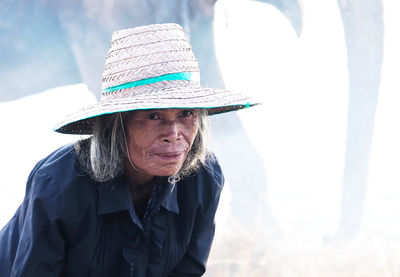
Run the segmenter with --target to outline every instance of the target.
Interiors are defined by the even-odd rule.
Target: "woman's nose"
[[[162,138],[163,142],[173,143],[174,142],[181,139],[181,135],[182,137],[178,124],[174,121],[169,121],[164,123],[163,133]]]

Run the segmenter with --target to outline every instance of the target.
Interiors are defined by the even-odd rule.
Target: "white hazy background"
[[[217,217],[217,231],[208,267],[208,276],[400,276],[400,108],[400,53],[400,16],[400,2],[396,0],[384,0],[384,59],[371,154],[365,215],[356,238],[344,244],[332,242],[331,238],[340,225],[339,221],[346,135],[348,90],[346,50],[342,22],[336,1],[302,0],[304,24],[301,36],[297,37],[288,20],[274,6],[243,0],[219,0],[217,4],[214,24],[217,55],[226,85],[230,89],[245,92],[257,98],[264,105],[238,112],[250,139],[263,158],[268,188],[265,198],[276,221],[273,227],[264,229],[263,225],[243,226],[231,215],[229,179],[224,189]],[[83,84],[52,89],[14,101],[0,103],[0,154],[1,181],[0,186],[0,227],[7,223],[23,199],[26,179],[34,164],[61,145],[74,141],[77,137],[53,133],[52,129],[59,120],[79,106],[95,102],[95,98]]]

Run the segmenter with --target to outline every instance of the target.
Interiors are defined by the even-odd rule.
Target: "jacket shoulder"
[[[56,150],[49,155],[45,158],[37,163],[31,174],[34,175],[39,172],[48,174],[48,175],[53,177],[55,176],[66,177],[64,176],[60,176],[60,173],[68,173],[70,169],[74,169],[77,162],[77,157],[75,149],[73,144],[69,144],[62,147]]]
[[[216,185],[222,189],[225,179],[224,181],[224,176],[220,165],[214,153],[210,152],[207,156],[205,162],[203,166],[203,171],[211,177]]]
[[[88,174],[85,174],[78,164],[76,152],[72,144],[61,147],[39,162],[37,164],[32,171],[28,179],[26,190],[25,201],[33,201],[39,198],[45,206],[49,205],[50,211],[57,211],[56,207],[62,207],[66,208],[70,203],[89,203],[89,198],[82,202],[82,197],[90,197],[94,195],[96,187],[93,181]]]

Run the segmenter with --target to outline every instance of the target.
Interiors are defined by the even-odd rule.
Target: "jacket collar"
[[[123,177],[119,177],[111,182],[98,185],[98,201],[97,214],[102,215],[114,213],[127,210],[129,211],[133,204],[130,191],[127,183]]]
[[[129,211],[133,205],[130,191],[128,185],[126,181],[122,176],[116,179],[109,183],[99,185],[98,190],[98,201],[97,214],[102,215],[114,213],[122,211]],[[166,178],[159,178],[159,181],[162,182],[163,190],[161,203],[160,205],[167,210],[174,213],[179,214],[179,209],[177,197],[177,184],[174,189],[171,184],[166,181]]]
[[[167,210],[176,214],[179,214],[179,209],[177,197],[177,188],[178,184],[175,185],[175,188],[173,185],[166,181],[165,180],[163,185],[166,189],[164,191],[163,198],[161,204],[161,206]]]

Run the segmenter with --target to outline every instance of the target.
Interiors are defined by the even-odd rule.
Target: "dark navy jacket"
[[[37,164],[29,176],[24,200],[13,218],[0,232],[0,276],[69,276],[73,277],[104,276],[201,276],[205,271],[205,267],[214,234],[214,218],[224,180],[218,162],[211,156],[200,170],[192,176],[186,177],[177,183],[174,189],[167,181],[162,179],[162,195],[146,218],[140,221],[134,210],[129,188],[123,177],[106,184],[96,183],[79,167],[74,147],[70,145],[58,150]]]

